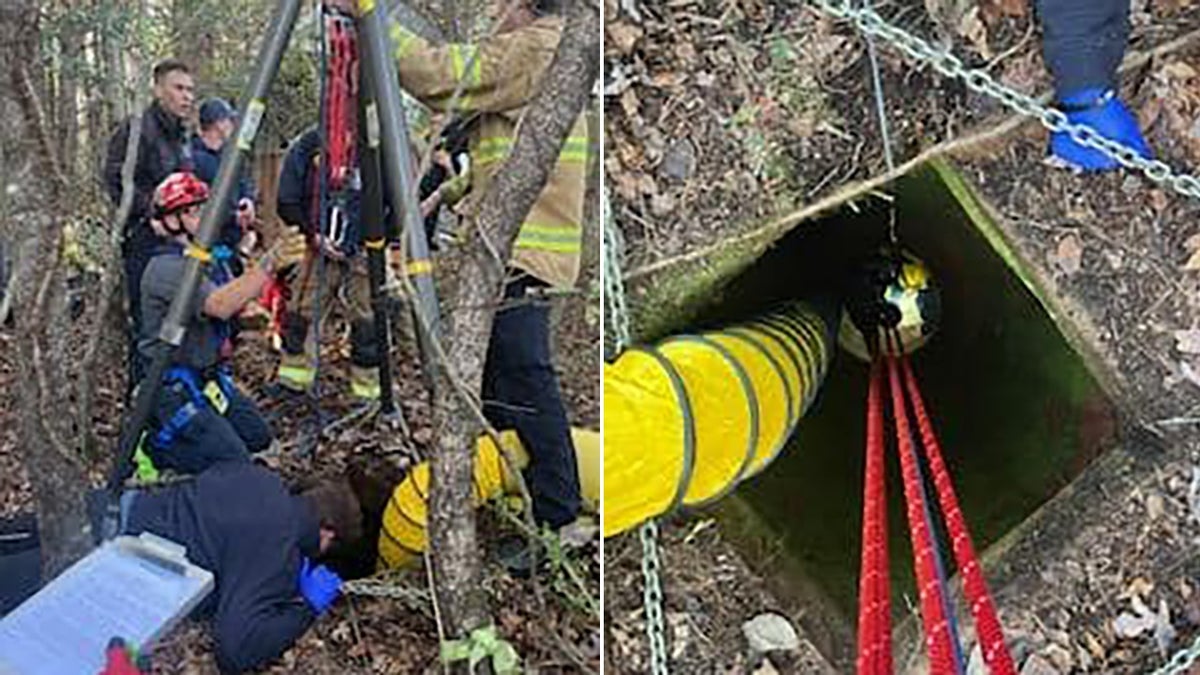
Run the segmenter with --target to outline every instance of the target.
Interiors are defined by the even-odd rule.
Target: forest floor
[[[925,153],[949,158],[962,173],[1077,345],[1083,345],[1122,414],[1122,445],[1039,514],[1036,526],[1016,532],[988,571],[1017,665],[1036,673],[1149,671],[1191,640],[1200,628],[1198,457],[1200,267],[1197,204],[1128,171],[1084,178],[1044,163],[1046,132],[1034,122],[1014,120],[1010,112],[879,41],[878,50],[897,165]],[[660,287],[719,266],[721,254],[755,239],[765,244],[787,231],[793,213],[871,183],[886,192],[885,169],[863,41],[851,25],[830,20],[808,3],[709,0],[611,1],[606,16],[606,174],[624,244],[622,255],[634,318],[644,320]],[[748,672],[766,667],[750,656],[740,625],[763,611],[778,612],[801,628],[806,610],[772,594],[762,560],[747,559],[714,528],[681,516],[663,525],[667,640],[683,671]],[[1200,5],[1192,0],[1135,1],[1122,92],[1160,159],[1185,172],[1200,164]],[[872,3],[890,21],[953,50],[971,67],[982,67],[1004,84],[1038,97],[1051,91],[1031,3],[1008,0],[904,2]],[[642,633],[640,547],[635,533],[607,541],[605,581],[609,664],[620,672],[644,672],[649,654]],[[793,656],[770,667],[806,673]],[[901,664],[919,673],[920,661]]]
[[[235,355],[238,384],[261,404],[282,444],[282,454],[267,460],[290,482],[342,473],[353,459],[371,455],[401,472],[426,454],[433,434],[414,349],[402,338],[396,352],[396,396],[411,433],[407,438],[394,429],[371,420],[346,425],[323,439],[313,458],[300,458],[294,451],[302,430],[312,426],[307,406],[280,406],[262,397],[261,386],[273,380],[276,357],[263,333],[246,331]],[[440,672],[437,626],[428,607],[410,605],[396,599],[354,596],[341,600],[279,660],[260,672],[272,673],[403,673]],[[538,590],[531,581],[511,578],[487,551],[484,587],[501,637],[514,644],[529,672],[599,672],[600,624],[594,615],[580,608],[582,596],[559,594],[543,579]],[[555,300],[556,351],[564,396],[573,425],[595,429],[599,427],[598,314],[588,307],[589,295],[583,292]],[[0,328],[0,518],[33,509],[33,497],[16,440],[13,379],[26,374],[12,359],[15,348],[12,336]],[[188,620],[165,637],[153,654],[153,672],[194,675],[217,672],[205,622]],[[323,340],[322,407],[337,418],[353,408],[348,395],[348,332],[343,321],[331,320]],[[115,347],[102,361],[103,373],[94,418],[101,448],[115,447],[124,381],[123,348]],[[569,554],[574,565],[583,573],[591,600],[599,601],[599,534]],[[516,530],[485,508],[480,516],[483,543],[489,550],[500,534]],[[419,568],[400,579],[405,587],[427,588],[425,572]],[[88,467],[94,485],[100,485],[108,462],[100,461]],[[87,321],[81,317],[72,328],[84,335]]]

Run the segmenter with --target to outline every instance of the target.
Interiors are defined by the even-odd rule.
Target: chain
[[[660,561],[657,538],[658,531],[656,522],[651,518],[643,524],[639,533],[643,551],[642,566],[644,581],[644,606],[646,618],[646,631],[651,653],[651,672],[655,675],[665,675],[669,672],[663,620],[663,597],[660,576]],[[606,185],[603,192],[603,210],[604,218],[602,255],[604,266],[604,293],[606,305],[605,319],[615,332],[615,353],[619,352],[630,343],[631,337],[628,310],[624,293],[623,278],[619,257],[621,249],[620,233],[616,228]]]
[[[943,75],[963,80],[970,90],[992,97],[1020,114],[1037,118],[1042,125],[1053,132],[1065,132],[1079,145],[1097,150],[1125,168],[1138,170],[1153,182],[1166,186],[1184,196],[1200,198],[1200,178],[1190,174],[1176,172],[1166,163],[1156,159],[1146,159],[1129,147],[1105,137],[1089,126],[1072,123],[1061,111],[1044,105],[1033,97],[1002,85],[984,71],[967,68],[959,58],[948,51],[937,49],[922,39],[886,21],[868,6],[853,9],[847,0],[836,3],[831,0],[813,0],[827,13],[839,18],[851,20],[866,36],[878,36],[894,45],[907,56],[932,66]],[[1150,675],[1173,675],[1184,672],[1200,659],[1200,635],[1189,646],[1175,653],[1170,660]],[[891,171],[892,165],[882,106],[882,93],[872,41],[868,38],[868,47],[884,139],[885,155]]]
[[[413,587],[394,580],[374,577],[347,581],[342,586],[343,593],[350,595],[387,598],[399,600],[408,606],[429,615],[430,611],[430,598],[426,589]]]
[[[1064,113],[1041,103],[1033,97],[1000,84],[985,71],[967,68],[959,58],[950,52],[936,48],[921,38],[887,22],[870,7],[851,8],[848,1],[812,0],[825,12],[839,18],[851,20],[865,34],[882,38],[913,59],[931,65],[941,74],[964,81],[970,90],[996,99],[1009,108],[1021,114],[1037,118],[1042,125],[1053,132],[1065,132],[1079,145],[1097,150],[1126,168],[1138,170],[1153,182],[1164,185],[1184,196],[1200,198],[1200,178],[1190,174],[1176,172],[1166,163],[1156,159],[1144,159],[1132,148],[1103,136],[1091,127],[1070,122]]]
[[[619,352],[630,343],[630,325],[624,290],[620,259],[621,243],[620,234],[615,225],[606,184],[603,191],[604,228],[603,226],[604,292],[606,307],[606,323],[612,326],[615,333],[615,352]]]
[[[1168,662],[1158,669],[1154,671],[1150,675],[1175,675],[1179,673],[1188,672],[1189,668],[1198,660],[1200,660],[1200,636],[1197,636],[1190,646],[1175,653],[1172,658]]]
[[[667,675],[668,667],[662,606],[663,596],[660,581],[660,562],[657,539],[658,535],[657,523],[653,518],[643,524],[639,532],[643,550],[642,569],[645,583],[644,592],[644,604],[646,612],[646,628],[651,650],[651,672],[655,675]]]

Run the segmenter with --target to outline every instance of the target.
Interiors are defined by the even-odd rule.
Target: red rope
[[[345,18],[334,15],[329,18],[328,28],[330,48],[329,77],[327,81],[327,129],[329,188],[336,191],[343,188],[349,176],[354,158],[357,130],[357,52],[350,22]]]
[[[906,505],[906,511],[913,551],[920,607],[931,673],[937,675],[955,672],[951,646],[950,628],[941,601],[941,587],[934,564],[933,540],[924,516],[924,503],[921,492],[915,454],[896,359],[888,356],[889,383],[896,426]]]
[[[952,547],[963,581],[964,589],[975,623],[984,660],[993,675],[1009,675],[1017,672],[1005,643],[1002,628],[984,578],[962,513],[959,507],[950,476],[943,461],[940,447],[922,400],[916,379],[908,359],[904,356],[902,363],[905,387],[914,409],[914,416],[920,432],[945,522],[952,540]]]
[[[890,675],[892,671],[890,631],[890,598],[886,526],[886,500],[884,476],[884,447],[881,391],[883,371],[879,363],[875,362],[872,366],[868,395],[866,454],[863,501],[862,540],[859,586],[858,640],[857,671],[860,675]]]

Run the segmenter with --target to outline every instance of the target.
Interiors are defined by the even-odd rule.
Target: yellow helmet
[[[863,361],[870,361],[870,351],[858,324],[876,323],[879,343],[886,354],[910,353],[924,345],[936,330],[940,320],[940,293],[926,264],[908,251],[892,250],[869,262],[866,275],[870,278],[852,291],[840,322],[838,338],[841,347]],[[894,329],[899,339],[899,351],[888,337],[888,328]]]

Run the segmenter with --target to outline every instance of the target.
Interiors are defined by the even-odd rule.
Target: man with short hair
[[[215,97],[204,100],[199,107],[199,129],[190,142],[196,176],[212,187],[216,178],[224,148],[236,129],[237,113],[229,103],[221,98]],[[254,186],[248,175],[243,175],[239,181],[234,213],[223,225],[217,242],[235,250],[241,242],[243,233],[254,224],[256,215]]]
[[[212,617],[218,667],[226,674],[260,667],[284,653],[332,604],[341,593],[342,579],[319,561],[338,549],[355,544],[362,535],[362,513],[356,497],[345,480],[326,480],[298,494],[291,494],[277,474],[252,462],[221,462],[188,481],[152,491],[127,492],[122,500],[122,533],[133,535],[148,531],[186,547],[189,561],[214,573],[215,591],[196,611]]]
[[[184,121],[191,115],[194,101],[194,83],[187,64],[175,59],[167,59],[155,65],[153,71],[153,102],[141,115],[141,128],[134,168],[132,205],[127,218],[120,226],[123,230],[122,249],[130,326],[128,355],[131,370],[128,386],[130,392],[142,375],[136,354],[136,341],[141,329],[139,299],[142,273],[157,240],[148,223],[153,192],[162,180],[175,171],[190,170],[192,165]],[[129,136],[131,119],[124,120],[110,139],[103,174],[104,185],[115,206],[119,207],[123,194],[122,172]]]
[[[506,304],[496,314],[486,360],[483,388],[484,413],[498,429],[515,429],[533,459],[524,473],[533,497],[533,510],[536,520],[555,530],[576,520],[581,504],[575,450],[551,355],[549,305],[541,298],[546,288],[570,288],[576,283],[579,271],[589,138],[584,114],[578,116],[542,191],[526,218],[515,241],[504,293]],[[474,118],[465,131],[469,141],[471,194],[465,207],[470,210],[484,193],[515,142],[517,127],[554,55],[564,26],[561,0],[497,0],[492,16],[500,21],[496,34],[474,44],[432,44],[397,23],[390,28],[401,87],[436,111],[459,112]],[[474,232],[463,232],[461,238],[480,236]]]

